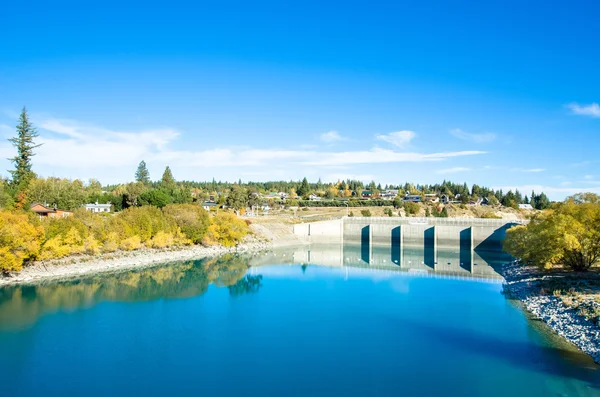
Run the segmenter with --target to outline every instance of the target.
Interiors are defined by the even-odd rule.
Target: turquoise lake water
[[[201,396],[600,396],[600,367],[549,332],[542,323],[527,318],[521,308],[502,294],[502,285],[490,258],[478,258],[472,267],[461,266],[455,252],[442,254],[444,266],[429,270],[414,252],[404,252],[401,267],[388,259],[389,250],[375,250],[367,260],[361,260],[360,248],[330,247],[288,249],[258,256],[226,256],[221,258],[173,264],[117,274],[91,277],[76,281],[0,289],[0,395],[5,396]]]

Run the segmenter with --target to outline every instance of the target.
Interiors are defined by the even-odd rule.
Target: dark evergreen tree
[[[302,181],[300,186],[298,187],[297,192],[298,196],[304,197],[305,196],[309,194],[311,190],[308,182],[306,176]]]
[[[145,161],[142,160],[139,164],[135,174],[135,178],[137,182],[141,182],[147,185],[150,181],[150,175],[148,169],[147,169]]]
[[[15,169],[9,171],[12,176],[11,181],[11,185],[16,191],[23,189],[33,176],[32,165],[32,157],[35,155],[33,150],[42,144],[35,144],[34,140],[38,137],[37,131],[29,120],[26,108],[24,107],[20,115],[17,127],[17,136],[8,139],[17,150],[17,155],[10,159],[15,165]]]

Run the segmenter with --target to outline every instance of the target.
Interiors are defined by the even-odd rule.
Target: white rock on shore
[[[516,263],[504,265],[502,271],[506,281],[505,290],[509,295],[520,300],[529,312],[546,323],[551,329],[564,338],[575,345],[585,353],[590,355],[596,363],[600,363],[600,327],[592,322],[579,315],[576,310],[568,307],[558,297],[547,295],[540,295],[536,279],[526,275],[522,266]]]
[[[181,249],[165,250],[148,249],[123,253],[117,253],[111,256],[105,255],[97,258],[83,257],[66,258],[60,261],[53,261],[49,263],[38,262],[24,268],[21,272],[6,276],[0,278],[0,287],[13,284],[28,283],[76,277],[114,271],[118,271],[157,265],[175,261],[190,260],[222,255],[228,253],[243,253],[256,252],[269,249],[272,243],[257,241],[241,243],[235,247],[211,246],[207,247],[201,246],[194,246]]]

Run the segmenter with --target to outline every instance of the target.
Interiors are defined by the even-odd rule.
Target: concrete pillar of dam
[[[434,271],[437,270],[438,266],[438,236],[437,234],[438,230],[437,226],[433,226],[433,261]]]
[[[474,242],[473,235],[474,235],[473,231],[473,227],[470,227],[470,242],[469,240],[470,246],[470,269],[471,273],[473,273],[474,263]]]
[[[391,229],[391,262],[396,265],[401,267],[403,259],[404,253],[404,226],[397,226]]]
[[[373,262],[373,227],[370,223],[369,225],[369,264],[372,264]]]
[[[473,227],[468,227],[460,232],[460,266],[464,269],[473,272],[474,260],[474,248],[473,231]]]

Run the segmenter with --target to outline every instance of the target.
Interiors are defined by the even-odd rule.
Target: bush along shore
[[[25,267],[19,272],[6,273],[0,277],[0,287],[17,284],[35,284],[47,281],[53,281],[79,277],[102,273],[110,273],[154,266],[172,262],[200,259],[207,257],[215,257],[230,253],[257,253],[270,249],[272,243],[256,238],[249,237],[236,246],[225,246],[221,245],[205,246],[199,245],[161,249],[147,248],[134,251],[118,251],[114,253],[93,256],[89,255],[82,255],[47,261],[37,261]]]
[[[599,324],[600,304],[597,299],[599,291],[599,280],[596,274],[591,274],[588,280],[577,279],[569,277],[568,273],[557,273],[551,274],[534,266],[525,266],[516,261],[503,266],[502,271],[505,280],[504,291],[507,296],[520,300],[528,311],[544,322],[555,332],[576,346],[585,353],[590,355],[596,363],[600,364],[600,328]]]

